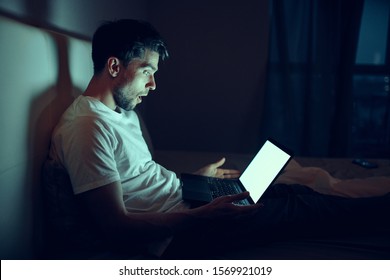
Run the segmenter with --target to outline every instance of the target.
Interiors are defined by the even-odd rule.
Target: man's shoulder
[[[70,126],[74,127],[83,126],[94,126],[103,124],[109,120],[105,114],[104,114],[94,106],[83,96],[80,96],[74,100],[74,101],[63,114],[61,120],[59,124],[61,126]]]

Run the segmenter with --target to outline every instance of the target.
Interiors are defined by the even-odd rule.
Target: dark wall
[[[173,0],[163,1],[151,0],[149,8],[149,18],[168,42],[171,58],[160,64],[160,71],[156,74],[157,90],[144,100],[142,106],[146,116],[146,121],[156,149],[174,149],[231,152],[252,152],[258,148],[260,123],[262,114],[268,39],[268,9],[266,0],[238,1],[234,0],[200,1],[189,1]]]
[[[130,0],[121,0],[113,6],[106,0],[80,2],[75,0],[58,2],[39,0],[33,9],[27,0],[18,0],[8,4],[0,0],[0,8],[19,17],[30,19],[34,22],[89,37],[101,20],[125,17],[145,19],[151,21],[167,40],[171,56],[169,60],[160,64],[160,70],[157,75],[157,90],[146,99],[140,108],[147,112],[146,119],[156,149],[174,149],[231,152],[252,152],[257,150],[259,143],[261,121],[263,109],[263,100],[268,40],[268,0],[194,0],[190,1],[174,0]]]
[[[116,19],[124,17],[146,19],[147,17],[147,1],[143,0],[115,0],[115,2],[110,0],[68,0],[64,1],[42,0],[0,0],[0,12],[5,12],[30,23],[51,29],[58,29],[61,33],[65,32],[91,38],[94,31],[99,24],[104,20]]]

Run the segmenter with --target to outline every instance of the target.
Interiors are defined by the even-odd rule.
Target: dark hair
[[[94,73],[97,74],[101,72],[104,68],[108,58],[112,56],[116,57],[123,62],[126,67],[134,57],[143,57],[145,50],[148,49],[157,52],[162,60],[168,58],[168,52],[164,41],[154,27],[148,23],[143,21],[128,19],[122,19],[120,20],[106,22],[97,29],[93,36],[92,43],[92,58],[94,66]]]

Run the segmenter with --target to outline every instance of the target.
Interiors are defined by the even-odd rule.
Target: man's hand
[[[227,159],[223,158],[218,161],[214,163],[208,165],[200,169],[193,174],[199,175],[218,178],[227,179],[237,178],[241,175],[240,171],[232,169],[223,169],[218,167],[221,167],[225,162],[226,160]]]
[[[207,204],[200,207],[189,210],[190,212],[195,213],[196,216],[202,218],[206,220],[214,220],[227,219],[229,220],[233,217],[239,216],[243,218],[248,217],[255,213],[257,209],[263,207],[263,204],[259,203],[251,205],[247,205],[243,206],[232,203],[239,200],[245,199],[249,196],[249,192],[244,192],[239,194],[234,195],[222,196],[215,199],[211,202]]]

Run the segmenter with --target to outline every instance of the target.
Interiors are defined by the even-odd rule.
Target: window
[[[390,1],[386,0],[366,0],[364,6],[361,22],[359,39],[357,49],[353,80],[353,100],[352,127],[350,145],[351,150],[350,154],[354,156],[371,157],[390,157],[390,115],[390,72],[389,29]]]

